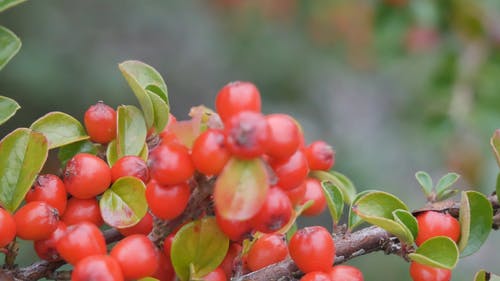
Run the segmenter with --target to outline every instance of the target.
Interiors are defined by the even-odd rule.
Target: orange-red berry
[[[89,107],[84,116],[84,124],[86,128],[88,134],[93,142],[104,144],[108,143],[116,137],[117,125],[117,115],[115,110],[102,102],[98,102],[98,103]]]
[[[111,172],[109,166],[101,159],[94,155],[83,153],[79,153],[69,160],[65,168],[63,180],[66,187],[67,192],[79,199],[87,199],[92,198],[104,192],[109,186],[111,182]]]

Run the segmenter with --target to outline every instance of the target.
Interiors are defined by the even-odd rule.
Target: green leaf
[[[500,129],[496,129],[494,133],[490,140],[490,145],[492,149],[494,154],[497,161],[498,166],[500,167]]]
[[[323,171],[311,171],[311,176],[321,181],[327,180],[331,182],[335,185],[342,191],[344,200],[347,204],[351,204],[351,203],[356,195],[356,190],[352,182],[344,175],[338,172],[334,171],[327,172]]]
[[[418,234],[418,223],[416,218],[408,211],[399,209],[392,212],[395,220],[396,221],[405,226],[412,235],[414,241]]]
[[[0,25],[0,70],[17,54],[22,45],[20,40],[13,32],[6,28]],[[0,10],[3,7],[2,2],[0,2]]]
[[[147,277],[139,279],[136,281],[159,281],[161,280],[151,277]]]
[[[439,268],[447,269],[451,270],[455,267],[458,261],[459,257],[459,252],[457,246],[453,240],[448,237],[444,236],[438,236],[430,239],[426,241],[417,248],[416,252],[408,255],[411,260],[421,264]]]
[[[61,162],[62,166],[65,166],[67,162],[77,154],[80,153],[86,153],[90,154],[95,155],[98,153],[98,147],[101,145],[90,142],[92,141],[87,140],[83,140],[81,141],[65,145],[59,148],[58,154],[58,158]]]
[[[4,11],[5,10],[15,6],[26,1],[27,0],[1,0],[0,3],[0,12]]]
[[[136,156],[140,154],[145,144],[147,134],[147,130],[143,115],[139,109],[133,106],[127,105],[118,106],[117,115],[117,137],[116,146],[118,158],[128,155]]]
[[[58,147],[83,140],[88,139],[89,137],[81,123],[73,117],[65,113],[59,112],[52,112],[43,116],[34,122],[33,123],[30,128],[34,131],[44,134],[48,141],[49,150],[50,149]]]
[[[228,162],[216,181],[214,191],[214,200],[219,214],[228,219],[235,220],[245,220],[254,216],[262,206],[265,200],[269,188],[267,171],[264,162],[259,158],[248,160],[244,160],[232,157]]]
[[[173,266],[177,275],[182,281],[186,281],[192,278],[200,277],[204,276],[217,268],[223,260],[227,252],[229,245],[229,240],[219,228],[214,217],[205,217],[205,218],[191,222],[183,226],[177,233],[174,238],[171,249],[171,258]]]
[[[461,190],[455,189],[446,189],[437,196],[437,200],[440,201],[442,201],[454,196],[455,195]]]
[[[421,186],[423,190],[425,195],[428,197],[432,194],[433,190],[433,184],[432,179],[429,174],[423,171],[420,171],[415,174],[415,177]]]
[[[16,111],[20,108],[19,104],[14,100],[4,96],[0,96],[0,125],[4,123],[14,115]]]
[[[438,198],[439,196],[439,195],[443,193],[448,188],[451,186],[459,179],[460,175],[456,173],[449,173],[445,175],[440,179],[435,188]]]
[[[132,226],[138,223],[146,214],[148,207],[145,195],[145,185],[140,179],[130,176],[123,177],[114,182],[110,188],[105,191],[99,203],[102,217],[105,222],[109,225],[116,228],[124,228]]]
[[[500,281],[500,276],[498,276],[489,272],[486,272],[485,270],[481,270],[475,274],[474,281]]]
[[[352,230],[353,229],[361,224],[364,221],[353,211],[352,206],[355,205],[360,198],[369,193],[376,191],[377,190],[366,190],[357,194],[353,200],[353,201],[350,208],[349,207],[348,224],[348,229]]]
[[[298,228],[297,224],[298,223],[294,222],[291,227],[287,231],[285,236],[287,241],[290,241],[291,237],[297,232]]]
[[[118,159],[119,159],[117,151],[116,141],[112,140],[108,145],[106,151],[106,159],[108,163],[108,164],[111,168]],[[147,161],[148,155],[148,148],[146,143],[145,142],[141,151],[138,156],[144,160],[145,161]]]
[[[337,186],[333,184],[329,181],[322,181],[321,186],[326,199],[332,220],[334,225],[337,225],[342,215],[344,204],[343,196],[341,190]]]
[[[154,115],[154,121],[153,125],[155,128],[156,132],[162,132],[168,123],[169,119],[169,105],[161,98],[156,94],[148,90],[147,92],[151,100],[155,114]]]
[[[47,139],[41,134],[26,128],[19,128],[3,138],[0,142],[0,204],[8,211],[13,212],[17,209],[32,185],[37,175],[43,167],[48,155]]]
[[[458,245],[461,253],[462,257],[470,255],[477,251],[486,240],[491,230],[493,212],[492,207],[486,196],[479,192],[475,191],[463,191],[461,200],[459,218],[461,229],[461,237]]]

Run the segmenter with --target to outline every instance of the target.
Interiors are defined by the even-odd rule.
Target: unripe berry
[[[88,134],[93,142],[104,144],[108,143],[116,137],[117,125],[117,115],[115,110],[107,105],[101,101],[96,104],[89,107],[84,116],[84,123]]]
[[[109,166],[101,159],[93,155],[85,153],[79,153],[69,160],[64,171],[64,175],[63,180],[65,184],[67,192],[79,199],[87,199],[92,198],[104,192],[109,186],[111,182],[111,172]]]

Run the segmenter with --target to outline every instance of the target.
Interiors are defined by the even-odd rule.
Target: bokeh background
[[[487,193],[492,192],[498,168],[489,149],[489,138],[500,125],[500,2],[496,0],[273,0],[95,1],[44,0],[27,2],[1,14],[0,23],[13,30],[24,41],[21,51],[0,74],[0,93],[18,100],[22,108],[13,119],[0,128],[1,137],[18,126],[27,126],[48,111],[65,111],[81,120],[87,107],[100,99],[113,106],[137,103],[116,65],[127,59],[139,59],[152,65],[162,73],[168,85],[172,111],[178,119],[185,119],[191,106],[202,104],[212,107],[217,90],[229,81],[246,80],[254,82],[262,92],[265,113],[282,112],[293,115],[302,123],[308,140],[323,139],[331,143],[337,151],[336,169],[350,177],[359,190],[377,188],[396,194],[412,208],[423,206],[424,200],[413,174],[419,170],[429,171],[436,179],[448,171],[454,171],[464,175],[456,187],[477,189]],[[351,261],[364,272],[366,280],[409,281],[408,264],[398,257],[376,253]],[[453,274],[453,281],[472,280],[473,273],[482,268],[498,272],[500,235],[494,232],[486,244],[476,255],[462,259]],[[303,225],[321,222],[329,226],[327,214],[317,219],[301,221]],[[36,258],[29,250],[22,257],[22,263],[29,263]]]

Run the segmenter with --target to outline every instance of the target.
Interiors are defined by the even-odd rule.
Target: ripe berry
[[[447,281],[451,280],[451,270],[444,269],[432,267],[414,262],[411,262],[410,267],[410,275],[413,281]]]
[[[127,176],[132,176],[137,178],[141,180],[145,183],[147,183],[149,179],[149,171],[146,162],[141,158],[137,156],[128,155],[130,156],[125,156],[121,158],[112,166],[111,171],[112,180],[113,182],[122,177]]]
[[[84,123],[88,134],[93,142],[104,144],[108,143],[116,137],[117,126],[117,122],[116,111],[101,101],[96,104],[89,107],[84,116]]]
[[[51,174],[46,174],[38,176],[34,184],[31,188],[26,195],[26,202],[41,201],[45,202],[58,210],[58,212],[61,216],[65,211],[67,202],[67,197],[65,185],[61,179],[55,175]]]
[[[156,272],[150,276],[157,279],[160,281],[177,281],[175,272],[173,268],[173,266],[171,262],[170,255],[168,255],[168,256],[161,252],[158,252],[158,263],[159,265]]]
[[[60,221],[56,229],[50,236],[48,239],[34,241],[34,248],[38,256],[42,259],[49,261],[56,261],[61,259],[56,249],[56,244],[59,239],[65,234],[67,228],[65,223]]]
[[[289,199],[286,195],[279,187],[273,187],[268,190],[265,201],[259,212],[250,220],[255,229],[261,232],[266,233],[271,233],[276,231],[280,229],[288,223],[291,218],[292,214],[292,205]]]
[[[281,261],[285,259],[288,255],[288,248],[283,235],[275,234],[266,234],[259,238],[252,246],[247,255],[247,264],[248,268],[252,271],[256,271],[267,266]]]
[[[59,219],[57,209],[41,201],[35,201],[26,204],[15,213],[14,218],[16,225],[17,236],[25,240],[37,240],[48,239],[52,233],[57,227]]]
[[[215,102],[215,108],[221,119],[225,123],[234,115],[242,111],[248,111],[261,112],[261,99],[260,94],[255,85],[249,82],[237,81],[236,82],[232,82],[224,86],[218,93]]]
[[[213,271],[206,275],[202,277],[202,280],[207,281],[226,281],[227,279],[225,274],[223,270],[219,267]]]
[[[293,235],[289,243],[289,252],[292,259],[302,272],[306,273],[314,271],[327,271],[332,267],[335,256],[335,246],[332,238],[329,232],[324,227],[318,226],[313,226],[300,229]]]
[[[318,215],[324,211],[326,207],[327,203],[322,189],[321,184],[318,179],[312,178],[307,178],[304,183],[305,187],[305,192],[302,198],[301,205],[311,200],[313,201],[313,204],[308,208],[304,210],[302,214],[306,216],[313,216]]]
[[[101,214],[98,201],[96,198],[84,199],[80,199],[73,197],[68,200],[67,210],[63,215],[61,219],[64,223],[68,226],[87,221],[92,223],[99,227],[103,224],[103,220]]]
[[[136,234],[126,237],[115,245],[110,253],[110,255],[118,261],[122,270],[123,274],[126,279],[138,279],[149,276],[155,273],[158,267],[158,259],[155,246],[152,243],[145,235]]]
[[[195,169],[188,151],[186,147],[178,143],[171,142],[171,143],[162,144],[158,146],[150,153],[149,160],[150,171],[152,178],[162,185],[171,185],[180,184],[187,181],[193,176]]]
[[[222,216],[216,211],[216,221],[220,229],[230,240],[235,241],[241,241],[245,239],[249,238],[254,230],[252,225],[251,220],[233,220],[227,219]]]
[[[301,281],[331,281],[335,279],[331,279],[329,275],[326,273],[319,271],[313,271],[304,275],[300,280]],[[347,281],[344,279],[337,279],[340,281]]]
[[[170,256],[171,254],[171,248],[173,241],[175,237],[175,235],[174,233],[170,233],[164,240],[163,245],[163,250],[164,254]]]
[[[0,209],[0,248],[2,248],[6,246],[15,238],[16,232],[16,223],[12,215],[5,210],[1,208]]]
[[[113,258],[109,256],[103,255],[92,255],[94,256],[89,256],[83,259],[75,266],[71,276],[71,281],[123,281],[124,277],[122,273],[119,265],[117,261]]]
[[[295,120],[291,117],[285,114],[273,114],[265,116],[270,130],[269,139],[267,147],[266,154],[275,159],[285,159],[290,157],[299,147],[302,136]]]
[[[220,173],[231,156],[225,144],[225,138],[223,130],[213,129],[209,129],[201,134],[195,141],[192,148],[192,159],[195,166],[198,171],[206,175],[217,175]]]
[[[124,228],[119,228],[118,230],[121,234],[125,236],[129,236],[135,234],[139,234],[148,235],[151,231],[153,227],[153,218],[149,212],[147,212],[143,218],[135,225],[130,227]]]
[[[106,162],[96,156],[85,153],[79,153],[69,160],[66,166],[63,179],[67,192],[79,199],[87,199],[92,198],[102,193],[107,189],[111,182],[111,172]]]
[[[418,234],[415,240],[416,244],[419,246],[424,242],[429,239],[433,237],[440,236],[446,236],[450,238],[456,242],[458,242],[460,235],[460,225],[458,220],[451,216],[451,215],[433,211],[428,211],[423,213],[422,213],[417,216],[418,227],[419,229]]]
[[[289,198],[293,206],[300,204],[303,200],[306,190],[306,186],[305,181],[303,183],[296,187],[288,190],[284,190],[286,194]]]
[[[162,219],[168,220],[173,219],[180,215],[185,209],[189,200],[190,194],[190,190],[189,186],[186,182],[169,186],[160,185],[157,181],[151,180],[148,184],[146,190],[146,198],[151,211],[153,214]]]
[[[307,160],[303,151],[299,149],[291,156],[287,159],[281,160],[275,160],[270,163],[273,170],[278,178],[278,182],[277,185],[284,190],[288,190],[296,187],[300,185],[306,178],[309,172],[309,168],[307,162]]]
[[[106,243],[103,235],[97,226],[88,222],[83,222],[68,227],[65,234],[56,243],[56,248],[62,258],[72,265],[76,265],[81,260],[89,256],[96,255],[102,255],[106,254]]]
[[[229,151],[234,155],[240,158],[247,159],[258,157],[266,152],[269,139],[269,127],[264,116],[261,113],[249,111],[243,111],[231,117],[226,124],[225,130],[226,138],[226,144]]]
[[[329,273],[331,280],[356,281],[362,281],[364,280],[362,272],[357,268],[352,266],[346,265],[335,265],[329,272]]]
[[[235,260],[236,257],[239,256],[242,250],[242,246],[237,243],[231,243],[224,259],[221,263],[219,267],[223,269],[226,275],[226,278],[229,279],[231,278]]]
[[[323,170],[327,171],[334,165],[335,161],[335,152],[332,147],[323,141],[315,141],[306,148],[305,151],[310,170]]]

